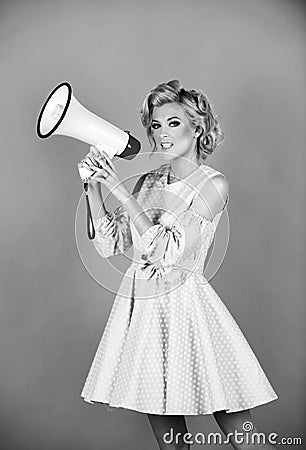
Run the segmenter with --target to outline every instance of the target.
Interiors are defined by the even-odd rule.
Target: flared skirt
[[[104,403],[108,409],[121,408],[147,413],[163,415],[196,415],[211,414],[216,411],[234,412],[251,408],[267,403],[278,398],[258,360],[235,320],[217,293],[205,278],[194,274],[181,286],[165,295],[146,299],[134,299],[129,278],[125,279],[115,299],[106,325],[82,390],[81,396],[87,403]]]

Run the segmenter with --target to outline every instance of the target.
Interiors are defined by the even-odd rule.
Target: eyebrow
[[[176,119],[182,120],[180,118],[176,116],[173,116],[167,119],[168,121],[175,118]],[[158,120],[154,119],[153,118],[152,122],[158,122]]]

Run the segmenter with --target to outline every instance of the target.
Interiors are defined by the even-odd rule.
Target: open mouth
[[[172,143],[168,142],[163,142],[165,143],[161,143],[160,145],[163,150],[169,150],[173,145]]]

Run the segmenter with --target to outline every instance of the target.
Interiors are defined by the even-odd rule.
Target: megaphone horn
[[[36,129],[38,136],[42,139],[48,138],[52,135],[66,135],[78,139],[96,147],[100,150],[105,151],[111,159],[115,156],[127,159],[133,159],[140,150],[141,146],[140,142],[127,131],[123,131],[110,123],[91,112],[79,103],[73,95],[71,83],[66,82],[62,82],[55,87],[51,92],[42,107],[38,116]],[[87,231],[89,239],[94,239],[95,233],[88,197],[88,182],[89,178],[94,172],[82,167],[78,167],[80,175],[84,183],[84,187],[86,196],[87,212]]]
[[[100,145],[111,159],[115,156],[122,158],[133,159],[140,150],[141,146],[140,142],[128,132],[120,129],[98,116],[88,110],[77,101],[72,92],[72,87],[70,83],[66,82],[62,82],[55,87],[49,95],[42,107],[37,120],[37,134],[42,139],[48,138],[52,135],[66,135],[80,140],[95,146]]]

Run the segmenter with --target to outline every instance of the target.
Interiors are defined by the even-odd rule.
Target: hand
[[[95,172],[89,180],[89,185],[99,183],[104,184],[108,188],[111,193],[120,199],[126,198],[129,194],[123,182],[119,181],[118,173],[113,163],[108,155],[104,152],[99,150],[95,147],[91,145],[90,151],[85,157],[82,161],[83,165],[91,170]]]

